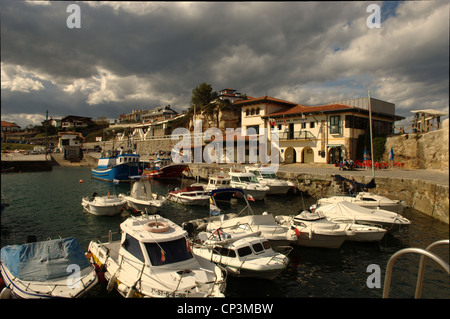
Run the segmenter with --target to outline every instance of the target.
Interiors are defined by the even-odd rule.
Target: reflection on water
[[[368,288],[366,282],[369,275],[366,268],[371,264],[378,264],[381,269],[381,284],[383,284],[385,267],[390,256],[401,248],[412,247],[424,248],[436,240],[450,238],[448,225],[412,210],[406,210],[405,215],[413,224],[399,233],[386,235],[380,243],[345,243],[337,250],[296,247],[290,254],[291,261],[287,269],[272,281],[228,278],[227,295],[233,297],[286,297],[379,298],[382,294],[382,289]],[[111,194],[126,193],[131,189],[129,184],[116,185],[92,179],[88,168],[70,168],[54,167],[52,171],[2,175],[2,192],[10,201],[10,206],[3,211],[1,217],[1,246],[23,243],[28,235],[36,235],[39,240],[61,237],[76,237],[85,250],[91,240],[96,239],[106,241],[108,230],[117,231],[121,222],[129,216],[128,211],[114,217],[102,216],[94,216],[84,212],[81,206],[81,198],[96,192],[103,196],[109,190]],[[397,298],[413,298],[419,259],[419,255],[407,255],[399,259],[394,268],[390,297]],[[297,196],[268,197],[264,202],[251,202],[255,215],[266,211],[275,215],[292,214],[315,203],[316,199]],[[434,262],[428,261],[422,298],[450,298],[449,277]],[[189,207],[170,202],[158,212],[178,224],[194,219],[208,217],[209,207]],[[192,181],[186,180],[177,182],[153,182],[153,191],[163,194],[180,183],[187,184]],[[447,246],[435,251],[448,261],[449,251]],[[243,207],[241,202],[228,207],[228,211],[240,211]]]

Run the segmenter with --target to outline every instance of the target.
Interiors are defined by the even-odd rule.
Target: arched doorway
[[[337,162],[342,162],[343,160],[343,152],[340,146],[335,146],[337,147],[331,147],[329,150],[328,154],[328,158],[329,162],[327,163],[333,164]]]
[[[312,149],[313,148],[308,147],[304,147],[306,148],[303,148],[302,153],[303,163],[314,163],[314,153]]]
[[[296,152],[294,148],[290,147],[287,147],[284,153],[284,162],[287,163],[296,163]]]

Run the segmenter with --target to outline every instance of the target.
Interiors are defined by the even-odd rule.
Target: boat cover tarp
[[[356,181],[354,182],[356,186],[362,189],[371,189],[376,187],[376,184],[374,179],[372,179],[369,183],[365,184],[356,182]],[[333,176],[339,180],[351,183],[352,181],[353,180],[344,177],[340,175],[335,175]]]
[[[347,201],[342,201],[337,203],[321,206],[315,211],[321,213],[322,213],[328,217],[330,213],[352,218],[359,216],[364,216],[362,215],[371,216],[375,216],[386,218],[394,218],[398,215],[396,213],[384,210],[376,209],[369,209]]]
[[[44,281],[57,278],[70,276],[74,271],[68,271],[68,265],[79,265],[80,271],[90,265],[81,247],[75,238],[67,238],[30,243],[19,245],[6,246],[1,249],[1,260],[13,275],[24,281]]]

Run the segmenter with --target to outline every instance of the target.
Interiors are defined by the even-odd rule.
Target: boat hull
[[[189,198],[185,198],[181,196],[177,196],[175,195],[169,194],[169,200],[173,201],[173,202],[185,205],[198,206],[206,206],[209,202],[209,196],[206,198],[193,199]]]
[[[185,171],[188,166],[189,165],[181,164],[170,164],[172,165],[165,166],[157,170],[152,170],[150,171],[146,170],[143,172],[143,176],[150,178],[157,179],[176,179],[180,178],[181,174]]]
[[[3,262],[1,268],[2,277],[4,281],[5,287],[4,289],[9,289],[11,293],[10,298],[25,299],[44,299],[67,298],[80,298],[86,295],[90,289],[96,285],[98,281],[95,271],[92,267],[85,268],[80,273],[80,277],[83,287],[77,288],[76,284],[72,287],[68,286],[67,283],[70,278],[66,277],[47,281],[48,282],[23,281],[13,275]]]
[[[313,232],[310,234],[307,232],[300,232],[300,235],[298,236],[298,240],[293,242],[293,244],[306,247],[324,248],[333,249],[338,249],[344,242],[347,238],[347,234],[337,235],[330,235],[318,234]]]
[[[85,198],[83,198],[82,201],[82,205],[85,211],[86,211],[91,214],[101,216],[113,216],[119,214],[123,209],[123,207],[126,202],[125,200],[118,200],[113,203],[111,203],[103,205],[97,205]]]
[[[95,168],[91,169],[91,174],[92,178],[109,182],[112,182],[116,180],[120,182],[130,182],[130,176],[140,175],[144,168],[146,164],[145,162],[136,162],[134,163],[128,163],[116,165],[111,167],[103,168]]]
[[[266,185],[269,186],[269,190],[267,193],[267,195],[284,195],[292,188],[293,188],[292,186],[284,185]]]

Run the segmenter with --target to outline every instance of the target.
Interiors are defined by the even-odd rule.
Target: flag
[[[291,228],[295,233],[297,238],[301,237],[300,236],[300,231],[295,227],[291,226]]]
[[[389,160],[393,161],[394,160],[394,156],[393,147],[391,147],[389,155]]]
[[[191,248],[189,242],[189,241],[186,237],[186,243],[187,251],[190,252],[191,252]]]
[[[283,117],[284,125],[287,126],[286,119],[285,121],[285,117],[283,114]]]
[[[250,201],[255,201],[255,200],[252,195],[248,194],[247,195],[247,199]]]
[[[164,251],[161,247],[161,261],[164,262],[166,260]]]
[[[215,205],[214,204],[211,198],[210,200],[210,215],[217,216],[221,215],[220,214],[220,209]]]

